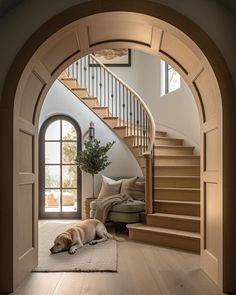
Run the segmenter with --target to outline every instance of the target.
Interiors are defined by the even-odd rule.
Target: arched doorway
[[[37,32],[22,50],[13,67],[24,60],[18,73],[13,81],[7,81],[5,87],[6,97],[10,110],[14,110],[9,117],[5,117],[12,127],[11,132],[14,138],[14,144],[8,139],[14,155],[13,170],[9,170],[9,174],[14,175],[14,181],[9,183],[9,193],[12,197],[8,207],[10,213],[9,218],[14,216],[14,224],[12,228],[15,243],[13,253],[9,252],[3,263],[7,265],[9,258],[14,266],[13,277],[9,278],[8,285],[17,286],[32,267],[37,261],[37,232],[35,228],[37,217],[38,170],[37,163],[38,154],[37,143],[38,136],[37,129],[39,112],[44,98],[51,85],[60,73],[64,69],[73,61],[93,51],[109,47],[119,48],[124,47],[134,48],[159,56],[177,69],[188,84],[193,93],[197,103],[201,120],[201,154],[203,155],[201,165],[201,199],[202,207],[201,214],[203,218],[202,227],[202,267],[217,284],[225,290],[229,289],[233,281],[229,281],[230,267],[224,269],[223,258],[229,257],[224,253],[223,242],[223,160],[222,147],[223,143],[222,132],[223,123],[222,104],[223,98],[227,99],[227,82],[223,80],[219,83],[221,77],[222,62],[214,53],[215,47],[203,32],[186,19],[170,10],[156,4],[156,10],[151,13],[149,3],[143,2],[142,13],[136,13],[135,8],[128,7],[129,1],[123,5],[124,12],[115,12],[116,8],[111,6],[107,12],[102,14],[103,8],[99,6],[94,15],[93,7],[85,13],[79,9],[81,5],[57,16],[58,23],[48,23]],[[24,236],[22,243],[16,243],[20,234]],[[41,40],[36,38],[43,32],[48,32]],[[223,273],[226,269],[228,274],[227,280],[223,280]],[[201,33],[203,40],[199,39],[197,33]],[[235,264],[231,256],[231,266]],[[184,34],[184,26],[188,28]],[[10,163],[3,163],[6,167]],[[183,20],[181,25],[178,20]],[[12,238],[9,243],[13,244]],[[23,214],[25,219],[21,220]],[[27,225],[31,221],[30,227]]]

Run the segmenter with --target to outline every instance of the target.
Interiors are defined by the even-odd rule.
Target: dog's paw
[[[76,253],[76,250],[70,250],[69,253],[70,254],[72,255]]]
[[[70,253],[71,255],[76,253],[77,249],[70,249],[69,251],[69,255]]]
[[[96,245],[98,243],[96,241],[92,241],[88,244],[91,245]]]

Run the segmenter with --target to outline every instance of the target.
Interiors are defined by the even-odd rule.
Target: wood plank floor
[[[15,295],[142,295],[146,294],[151,295],[157,295],[161,294],[166,295],[190,295],[218,295],[222,294],[217,287],[199,268],[199,256],[188,252],[172,250],[167,248],[154,246],[128,240],[127,234],[118,230],[118,235],[127,238],[122,242],[118,242],[118,273],[32,273],[14,293],[11,293]]]

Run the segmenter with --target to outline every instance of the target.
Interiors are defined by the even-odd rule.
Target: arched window
[[[81,218],[81,170],[74,164],[78,149],[81,149],[81,132],[77,123],[72,119],[63,115],[56,115],[45,121],[41,128],[39,137],[40,141],[39,160],[39,182],[39,218]]]

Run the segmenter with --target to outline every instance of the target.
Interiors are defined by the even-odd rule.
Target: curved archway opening
[[[12,130],[14,138],[13,150],[14,154],[14,168],[13,199],[14,207],[23,212],[28,209],[22,207],[21,195],[26,197],[32,209],[25,220],[32,220],[32,229],[36,220],[38,185],[38,169],[37,165],[38,153],[37,145],[38,141],[37,127],[40,109],[47,92],[54,81],[65,68],[75,60],[92,52],[107,48],[119,48],[123,47],[137,49],[158,56],[178,70],[190,88],[196,100],[201,120],[201,214],[202,218],[201,233],[202,238],[201,253],[202,267],[219,286],[223,289],[223,209],[222,144],[222,96],[216,76],[207,55],[203,53],[205,48],[200,48],[190,37],[174,25],[174,19],[171,14],[163,16],[162,8],[152,16],[145,14],[145,7],[142,13],[132,12],[131,8],[127,8],[127,12],[115,12],[111,6],[110,12],[99,13],[85,17],[73,22],[74,13],[59,16],[57,17],[66,20],[61,29],[53,32],[55,28],[52,26],[51,36],[40,45],[35,52],[25,52],[26,48],[22,48],[22,54],[30,57],[15,82],[15,92],[10,90],[6,98],[14,103],[14,125]],[[26,243],[21,246],[14,244],[14,273],[13,280],[15,286],[20,283],[32,264],[28,262],[33,259],[35,264],[37,257],[37,231],[32,231],[31,235],[27,236]],[[14,231],[16,236],[25,232],[25,224],[20,222],[20,215],[15,215],[14,224]],[[195,27],[190,27],[194,31],[201,30]],[[8,81],[4,90],[9,89]],[[210,40],[208,46],[212,46]],[[188,22],[184,17],[183,21]],[[71,14],[71,19],[67,16]]]

